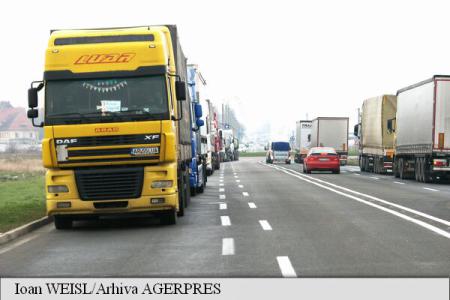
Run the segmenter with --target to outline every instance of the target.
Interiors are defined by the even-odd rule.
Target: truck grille
[[[122,199],[139,198],[141,195],[144,172],[144,167],[125,167],[123,168],[106,168],[84,169],[76,169],[75,174],[78,191],[81,199],[84,200],[105,200]]]
[[[70,147],[84,147],[107,146],[123,145],[138,144],[149,144],[160,143],[161,139],[159,133],[153,133],[149,134],[127,135],[119,135],[97,136],[78,137],[58,138],[55,139],[55,145],[62,144],[67,140],[71,140]]]

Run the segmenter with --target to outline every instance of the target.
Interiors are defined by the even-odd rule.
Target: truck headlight
[[[173,181],[171,180],[162,180],[158,181],[153,181],[151,185],[152,188],[168,188],[173,186]]]
[[[49,193],[66,193],[70,191],[66,185],[49,185],[47,188]]]

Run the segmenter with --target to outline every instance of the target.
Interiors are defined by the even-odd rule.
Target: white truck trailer
[[[311,140],[310,147],[331,147],[335,149],[338,154],[340,158],[341,165],[347,164],[348,148],[349,117],[318,117],[312,121],[311,132]]]
[[[392,170],[394,150],[394,133],[386,127],[389,120],[395,118],[397,105],[397,97],[394,95],[384,95],[367,99],[363,103],[361,113],[361,123],[354,127],[354,134],[359,137],[359,163],[361,171],[365,171],[377,173],[385,173]]]
[[[309,150],[311,141],[311,132],[312,120],[301,120],[296,122],[295,148],[296,152],[294,160],[297,163],[302,163],[304,158],[307,154]]]
[[[437,179],[442,179],[450,175],[450,75],[436,75],[429,79],[397,91],[397,108],[396,119],[390,120],[388,128],[396,133],[394,164],[394,173],[396,177],[405,178],[414,178],[420,182],[431,182]]]

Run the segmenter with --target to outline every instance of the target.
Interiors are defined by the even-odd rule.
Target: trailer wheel
[[[399,161],[399,168],[398,166],[399,175],[400,179],[405,179],[404,168],[403,158],[400,158]]]
[[[185,177],[184,173],[179,175],[178,186],[178,204],[179,208],[178,209],[177,216],[181,217],[184,216],[184,210],[186,202],[186,190]],[[178,171],[181,172],[181,170]]]
[[[432,176],[429,163],[428,162],[427,158],[424,158],[423,161],[423,182],[426,183],[430,183],[434,181],[434,179]]]
[[[399,178],[398,164],[398,160],[396,159],[394,159],[393,162],[393,171],[395,178]]]

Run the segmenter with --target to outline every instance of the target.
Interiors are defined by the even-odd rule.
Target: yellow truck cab
[[[29,107],[28,116],[35,126],[43,126],[42,158],[46,171],[46,195],[48,215],[54,216],[56,229],[70,228],[74,219],[112,214],[138,214],[159,213],[164,223],[175,224],[177,215],[182,216],[189,201],[189,180],[188,165],[191,159],[190,131],[191,117],[189,96],[186,87],[186,60],[179,42],[176,25],[80,30],[55,30],[51,33],[45,57],[44,81],[33,82],[28,92]],[[38,100],[38,91],[45,89],[44,122],[36,124]]]

